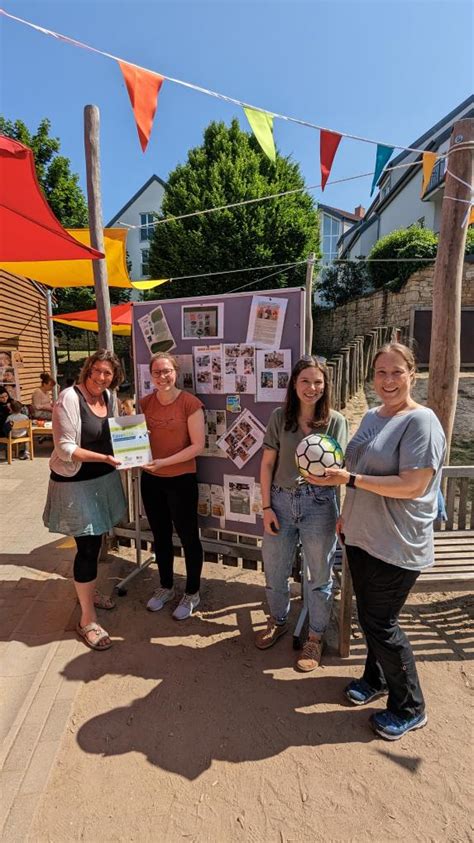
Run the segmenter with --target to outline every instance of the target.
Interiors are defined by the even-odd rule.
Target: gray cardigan
[[[82,463],[73,459],[72,455],[81,442],[81,419],[79,398],[74,387],[68,387],[61,392],[53,407],[52,422],[54,449],[49,462],[50,469],[61,476],[72,477],[80,470]],[[107,396],[110,401],[110,392],[106,390]]]

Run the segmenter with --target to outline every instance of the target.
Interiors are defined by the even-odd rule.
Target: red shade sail
[[[53,321],[92,331],[98,331],[98,317],[97,310],[92,310],[80,311],[54,315]],[[111,320],[113,333],[124,336],[128,336],[131,334],[132,312],[132,304],[127,302],[111,307]]]
[[[27,147],[0,134],[0,261],[85,260],[98,259],[104,257],[102,253],[75,240],[61,225],[54,215],[46,201],[37,180],[32,151]]]

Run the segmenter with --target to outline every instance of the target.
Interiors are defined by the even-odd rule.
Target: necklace
[[[95,396],[89,391],[84,383],[81,385],[87,394],[86,397],[88,401],[91,405],[99,404],[99,406],[103,406],[105,402],[104,403],[103,395]]]

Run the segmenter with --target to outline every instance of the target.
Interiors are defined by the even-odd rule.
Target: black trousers
[[[425,706],[411,646],[398,621],[399,614],[419,573],[387,563],[354,546],[346,546],[347,555],[356,597],[360,624],[365,634],[368,652],[363,678],[375,690],[388,689],[387,709],[400,717],[412,717],[424,712]]]
[[[102,536],[91,535],[74,537],[77,548],[77,552],[74,561],[74,579],[76,582],[83,583],[91,582],[97,578],[98,559],[101,547]]]
[[[154,547],[160,576],[161,586],[165,588],[173,588],[173,572],[174,552],[172,540],[173,523],[183,548],[187,575],[185,591],[190,595],[199,591],[203,559],[203,551],[199,536],[197,515],[198,491],[196,475],[191,473],[170,477],[161,477],[142,471],[141,480],[141,493],[145,510],[154,539]]]

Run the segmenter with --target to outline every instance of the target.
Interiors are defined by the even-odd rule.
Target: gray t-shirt
[[[285,419],[283,407],[279,407],[273,411],[267,426],[263,446],[277,451],[278,455],[272,484],[288,489],[297,488],[301,481],[295,462],[295,452],[298,444],[307,434],[299,428],[295,431],[285,431],[284,426]],[[314,433],[326,434],[335,438],[344,451],[348,438],[348,424],[343,414],[331,409],[329,422],[326,428],[318,428]]]
[[[358,430],[346,448],[346,468],[352,473],[376,476],[393,476],[404,470],[432,468],[435,472],[424,495],[411,500],[386,497],[360,489],[347,489],[342,513],[346,545],[359,547],[379,559],[409,570],[419,570],[434,563],[433,538],[433,522],[437,515],[437,496],[446,449],[446,442],[443,430],[436,416],[430,409],[422,407],[397,416],[383,418],[374,408],[365,415]]]

